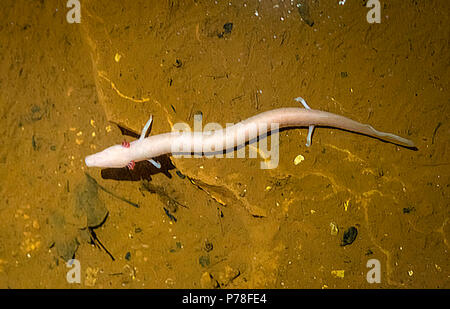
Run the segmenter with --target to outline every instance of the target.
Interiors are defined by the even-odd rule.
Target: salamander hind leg
[[[310,147],[312,140],[312,136],[314,129],[314,125],[310,125],[308,129],[307,141],[305,145],[308,147]]]
[[[155,166],[155,167],[159,169],[161,168],[161,164],[158,162],[152,159],[148,159],[148,163],[149,162]]]
[[[305,100],[301,97],[298,97],[294,99],[295,101],[299,102],[303,105],[305,109],[311,109],[307,104]]]
[[[312,136],[314,129],[314,125],[309,125],[307,139],[306,146],[309,148],[312,142]],[[305,100],[301,97],[298,97],[293,100],[295,100],[303,105],[305,109],[311,110],[311,109],[307,104]]]

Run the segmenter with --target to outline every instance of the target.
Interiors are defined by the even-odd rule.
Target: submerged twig
[[[98,246],[104,250],[110,257],[114,262],[115,260],[115,258],[113,256],[100,241],[97,236],[93,229],[92,228],[88,228],[90,235],[91,239],[96,247],[97,246]]]
[[[442,124],[443,123],[439,122],[434,130],[432,137],[432,144],[434,144],[435,136],[437,131]]]

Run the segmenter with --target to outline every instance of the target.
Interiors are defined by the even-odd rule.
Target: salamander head
[[[119,168],[126,167],[128,163],[132,160],[130,148],[127,148],[121,145],[114,145],[100,152],[90,155],[85,158],[85,162],[88,167],[111,168]]]

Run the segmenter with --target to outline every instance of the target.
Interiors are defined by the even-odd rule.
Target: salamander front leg
[[[312,140],[312,136],[314,129],[314,125],[309,125],[307,139],[306,146],[309,147],[310,147]],[[305,100],[301,97],[298,97],[293,100],[296,100],[298,102],[300,102],[304,107],[304,108],[309,110],[311,109],[307,104]]]
[[[152,114],[149,119],[143,128],[139,139],[140,140],[146,139],[145,138],[148,132],[152,122]],[[152,159],[148,159],[148,163],[149,162],[155,166],[155,167],[159,169],[161,168],[161,164],[158,162]]]
[[[152,159],[149,159],[148,162],[149,162],[155,166],[155,167],[159,169],[161,168],[161,164],[158,162]]]
[[[143,128],[140,136],[139,140],[143,140],[145,138],[150,127],[152,122],[152,114],[149,119]]]

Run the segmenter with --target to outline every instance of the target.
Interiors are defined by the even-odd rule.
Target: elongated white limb
[[[143,140],[146,137],[147,133],[148,130],[152,122],[152,114],[149,119],[143,128],[140,136],[139,140]]]
[[[310,125],[308,131],[306,147],[310,147],[312,140],[312,136],[314,129],[314,125]],[[300,102],[304,107],[304,108],[309,110],[311,109],[307,104],[305,100],[301,97],[298,97],[293,100],[296,100],[298,102]]]
[[[143,128],[139,140],[143,140],[146,136],[152,122],[152,114],[149,119]],[[155,167],[159,169],[161,168],[161,164],[158,162],[152,159],[149,159],[148,162],[152,163]]]
[[[161,164],[158,162],[152,159],[148,159],[148,162],[152,163],[155,167],[159,169],[161,168]]]
[[[307,143],[305,145],[308,147],[310,147],[312,140],[312,134],[314,129],[314,125],[310,125],[308,131],[307,139]]]
[[[296,100],[298,102],[299,102],[307,109],[311,109],[307,104],[305,100],[301,97],[298,97],[293,100]]]

